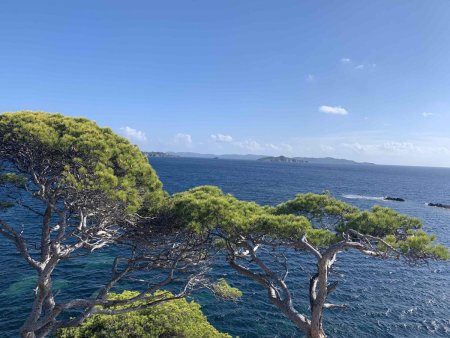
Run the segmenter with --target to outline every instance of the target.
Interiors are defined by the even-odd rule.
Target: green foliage
[[[14,205],[14,203],[6,201],[0,201],[0,211],[4,211],[8,209],[13,207]]]
[[[432,234],[428,234],[422,230],[414,231],[409,230],[408,235],[401,238],[399,238],[394,235],[387,235],[384,239],[387,244],[398,250],[402,253],[411,257],[422,258],[435,258],[445,260],[450,259],[450,253],[447,247],[440,244],[433,243],[437,237]],[[387,250],[386,245],[382,243],[379,246],[380,250]]]
[[[311,234],[311,238],[319,238],[315,235],[319,230],[312,228],[311,224],[304,216],[288,215],[278,215],[273,213],[273,208],[261,206],[253,202],[242,201],[229,194],[224,194],[219,188],[210,186],[201,186],[182,193],[175,194],[172,199],[174,211],[180,221],[185,223],[185,225],[198,232],[218,228],[229,236],[234,237],[247,234],[266,235],[287,239],[298,239],[305,233]],[[327,230],[320,229],[320,233],[324,234]],[[331,234],[330,238],[335,236]]]
[[[55,187],[69,188],[82,193],[101,193],[106,197],[124,204],[128,212],[136,212],[145,202],[146,206],[157,203],[163,198],[162,185],[146,158],[136,146],[132,145],[125,139],[116,135],[108,128],[99,128],[95,122],[82,118],[72,118],[57,114],[23,111],[25,112],[5,113],[0,115],[0,160],[14,164],[29,174],[36,173],[43,177]]]
[[[216,296],[223,299],[228,300],[235,300],[242,297],[242,291],[237,288],[233,287],[232,288],[224,278],[220,278],[213,286],[213,290]]]
[[[446,247],[434,243],[435,237],[420,230],[422,226],[421,222],[416,218],[400,214],[392,209],[376,206],[370,211],[362,210],[334,198],[328,194],[317,194],[309,193],[302,195],[298,195],[293,199],[273,207],[259,205],[253,202],[242,201],[229,194],[224,194],[219,188],[210,186],[202,186],[174,195],[171,202],[173,211],[177,216],[177,220],[197,232],[219,229],[231,239],[237,240],[242,236],[269,236],[277,239],[298,241],[303,235],[307,234],[308,242],[317,247],[326,247],[342,239],[342,233],[349,233],[353,230],[359,233],[383,239],[394,248],[400,249],[403,254],[417,258],[426,258],[449,259],[449,252]],[[388,246],[380,245],[379,250],[387,250]],[[218,247],[223,247],[224,243],[218,243]]]
[[[232,337],[227,334],[221,333],[214,328],[208,321],[201,311],[200,305],[192,301],[189,302],[184,299],[180,299],[170,301],[147,308],[148,309],[117,315],[94,315],[90,317],[79,327],[60,330],[57,335],[58,338],[108,338],[112,337],[133,338],[179,337],[184,338],[196,337],[201,338],[221,338]],[[111,294],[109,298],[114,300],[129,299],[134,297],[139,293],[130,291],[125,291],[120,294]],[[145,299],[126,306],[118,307],[116,309],[144,304]],[[153,295],[148,296],[149,300],[163,293],[158,292]],[[169,292],[164,292],[167,296],[171,296]]]
[[[355,230],[361,233],[379,237],[383,237],[392,234],[404,234],[409,230],[413,230],[420,229],[422,226],[421,222],[416,218],[400,214],[397,212],[391,209],[378,206],[374,206],[371,211],[360,211],[349,214],[345,216],[346,223],[341,225],[337,229],[337,231],[345,231],[349,229]]]
[[[333,216],[341,217],[344,215],[358,211],[358,209],[344,202],[337,200],[327,193],[321,194],[305,193],[307,194],[299,194],[293,199],[277,205],[274,211],[277,214],[297,214],[304,215],[310,219],[321,221],[325,218],[329,218]]]
[[[0,172],[0,188],[3,188],[8,186],[23,187],[25,186],[26,182],[25,178],[19,175],[17,175],[13,173],[9,173],[1,174]],[[14,207],[15,204],[13,202],[5,200],[6,201],[0,200],[0,212],[2,212]],[[1,166],[0,170],[2,170]]]
[[[9,184],[17,186],[22,186],[26,183],[26,179],[22,176],[12,173],[6,173],[4,174],[0,174],[0,186],[4,186]]]
[[[257,203],[241,201],[230,195],[225,195],[219,188],[211,186],[201,186],[173,196],[173,203],[175,214],[193,230],[201,232],[207,229],[212,229],[220,225],[230,231],[233,226],[243,229],[249,228],[251,224],[250,217],[255,217],[263,214],[263,209]]]
[[[371,211],[360,211],[345,215],[345,223],[340,224],[336,230],[341,232],[345,232],[351,229],[359,232],[363,234],[381,238],[388,244],[410,258],[432,258],[445,260],[450,259],[450,252],[445,246],[434,243],[437,237],[422,230],[422,224],[419,219],[405,215],[400,214],[391,209],[378,206],[374,206]],[[378,249],[387,251],[388,247],[381,242]]]

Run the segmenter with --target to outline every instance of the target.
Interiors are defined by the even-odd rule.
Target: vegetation
[[[63,329],[58,332],[58,338],[107,338],[111,337],[132,338],[180,337],[181,338],[195,337],[202,338],[221,338],[232,337],[227,334],[221,333],[212,326],[201,312],[200,305],[192,301],[190,302],[184,299],[179,299],[173,301],[164,303],[142,310],[112,316],[106,315],[94,315],[88,318],[81,326],[74,328]],[[121,309],[131,306],[145,305],[146,302],[152,302],[163,294],[163,292],[158,292],[152,295],[148,295],[141,301],[125,306],[118,306],[114,309]],[[119,300],[130,299],[137,296],[137,292],[125,291],[120,294],[111,293],[108,299],[115,300]],[[165,292],[164,297],[174,296]]]
[[[109,290],[125,276],[138,270],[151,270],[154,265],[167,270],[167,278],[144,291],[152,292],[172,281],[177,267],[186,259],[195,260],[193,247],[180,245],[175,251],[165,230],[164,241],[155,238],[162,230],[151,225],[141,226],[142,218],[138,213],[156,214],[167,197],[156,174],[138,148],[106,128],[100,128],[94,122],[80,118],[71,118],[56,114],[20,112],[0,114],[0,209],[4,212],[11,208],[21,208],[23,218],[0,218],[0,235],[13,242],[24,259],[36,272],[38,277],[31,312],[20,330],[22,337],[43,337],[56,328],[77,325],[90,315],[102,311],[95,305],[114,305],[115,301],[106,299]],[[128,247],[123,249],[124,255],[129,251],[129,257],[115,258],[111,278],[94,299],[75,299],[62,303],[57,302],[52,290],[54,268],[62,261],[116,244]],[[39,241],[38,252],[30,252],[27,240],[30,236]],[[68,321],[61,319],[66,311],[79,311],[79,316]],[[186,287],[175,298],[183,297],[193,285],[194,278],[189,277]],[[36,230],[36,218],[42,225]],[[32,225],[26,222],[34,218]]]
[[[208,232],[219,238],[215,245],[226,252],[229,265],[242,275],[251,279],[267,289],[269,300],[309,337],[326,337],[322,322],[323,309],[345,306],[341,304],[332,304],[327,302],[327,298],[338,287],[336,282],[330,283],[329,278],[338,254],[343,251],[354,250],[365,255],[381,258],[403,259],[410,263],[431,259],[450,259],[448,248],[435,243],[435,237],[421,230],[422,225],[418,219],[402,215],[390,209],[376,206],[370,211],[364,211],[338,200],[327,194],[309,194],[297,195],[294,199],[273,207],[261,206],[252,202],[241,201],[228,194],[224,194],[218,187],[202,186],[173,196],[173,209],[180,222],[184,222],[185,226],[198,233]],[[290,266],[296,253],[308,254],[316,262],[317,270],[310,278],[309,289],[310,314],[302,314],[296,309],[287,280]],[[296,284],[295,288],[306,288]]]
[[[196,287],[207,287],[223,299],[237,299],[242,293],[222,280],[211,282],[205,277],[212,257],[218,252],[225,253],[227,261],[235,271],[259,284],[267,290],[268,299],[290,320],[309,337],[325,337],[322,321],[324,309],[344,306],[328,302],[329,295],[337,289],[337,283],[330,280],[338,253],[349,250],[372,257],[386,259],[401,259],[411,264],[426,260],[450,258],[448,248],[436,243],[436,237],[423,231],[420,220],[377,206],[370,210],[361,210],[334,198],[329,194],[303,194],[276,206],[262,206],[257,203],[239,200],[215,187],[203,186],[170,196],[162,190],[162,184],[140,150],[107,128],[101,128],[89,120],[44,113],[21,112],[0,114],[0,212],[22,208],[24,219],[0,217],[0,234],[14,243],[24,260],[35,270],[38,277],[31,312],[20,330],[22,338],[44,337],[57,329],[62,337],[151,336],[167,336],[206,337],[225,336],[212,329],[201,314],[198,305],[181,300]],[[121,245],[121,256],[114,260],[111,277],[95,297],[57,302],[52,290],[52,273],[61,261],[99,250],[109,245]],[[152,272],[156,269],[166,274],[162,280],[144,280],[147,287],[139,292],[126,292],[120,295],[111,294],[110,290],[124,278],[136,273]],[[296,255],[305,255],[313,261],[316,269],[310,276],[309,285],[290,285],[288,281],[289,272]],[[310,313],[300,313],[295,306],[291,287],[309,290]],[[184,282],[179,293],[155,292],[172,282],[180,271]],[[28,235],[41,239],[36,252],[29,251]],[[30,214],[39,219],[40,225],[26,223]],[[68,312],[77,316],[66,320]]]
[[[222,299],[233,300],[235,300],[242,297],[242,291],[237,288],[231,287],[228,283],[224,278],[220,278],[217,282],[213,284],[213,290],[216,295]]]

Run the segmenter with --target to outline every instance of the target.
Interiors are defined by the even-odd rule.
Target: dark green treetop
[[[56,193],[55,197],[68,197],[68,192],[102,193],[103,197],[122,202],[127,212],[136,212],[142,205],[144,200],[158,201],[163,195],[161,183],[145,157],[136,146],[131,145],[127,140],[115,134],[108,128],[99,128],[95,122],[82,118],[72,118],[61,115],[37,112],[18,112],[0,114],[0,160],[4,165],[9,164],[9,169],[14,168],[14,175],[24,175],[35,180],[34,184],[51,187],[52,191]]]
[[[325,248],[342,240],[344,236],[357,236],[357,234],[379,238],[381,246],[376,249],[390,253],[390,248],[383,243],[384,241],[395,249],[400,249],[403,254],[414,259],[427,258],[446,259],[450,258],[448,251],[444,246],[435,243],[435,236],[422,231],[422,223],[416,218],[400,214],[392,209],[375,206],[370,210],[362,210],[336,199],[327,193],[321,194],[306,193],[298,195],[293,199],[273,207],[269,206],[261,206],[254,202],[242,201],[229,194],[224,194],[219,188],[211,186],[203,186],[173,195],[174,211],[182,222],[195,231],[201,232],[207,230],[219,229],[227,238],[234,240],[247,236],[259,237],[264,236],[293,243],[299,240],[305,235],[309,243],[320,248]]]

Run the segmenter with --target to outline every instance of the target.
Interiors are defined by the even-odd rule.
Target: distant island
[[[330,164],[351,165],[375,165],[374,163],[366,162],[358,162],[351,160],[334,158],[330,157],[319,158],[303,157],[294,157],[294,159],[305,161],[309,163],[320,164]]]
[[[273,157],[272,155],[271,157],[267,157],[259,158],[258,161],[272,162],[291,163],[308,163],[308,161],[296,158],[291,158],[283,156]]]
[[[284,156],[280,156],[276,157],[263,157],[258,159],[258,161],[272,162],[289,163],[297,163],[324,164],[328,164],[351,165],[359,165],[363,164],[368,165],[374,165],[373,163],[361,162],[357,162],[352,160],[342,159],[338,159],[330,157],[321,158],[299,157],[292,157],[292,158]]]
[[[171,157],[181,157],[176,155],[175,154],[163,152],[158,152],[154,151],[152,152],[143,152],[143,154],[149,158],[152,157],[166,157],[164,158]]]
[[[171,157],[175,157],[196,158],[204,158],[215,159],[242,160],[257,160],[266,156],[262,155],[258,155],[248,154],[244,155],[238,154],[225,154],[221,155],[213,154],[205,154],[190,152],[168,152],[165,154],[172,155]]]
[[[150,152],[143,152],[148,158],[163,157],[200,158],[222,160],[246,160],[255,161],[274,162],[285,163],[308,164],[326,164],[349,165],[374,165],[374,163],[362,162],[357,162],[352,160],[332,158],[332,157],[317,158],[309,157],[297,157],[275,156],[269,156],[250,154],[243,155],[239,154],[225,154],[221,155],[213,154],[205,154],[190,152],[165,152],[154,151]]]

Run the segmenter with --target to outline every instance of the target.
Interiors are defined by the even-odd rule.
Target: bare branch
[[[334,282],[328,285],[327,289],[327,293],[329,294],[336,290],[338,285],[338,284],[337,280],[336,282]]]
[[[348,306],[345,304],[337,304],[325,303],[323,306],[323,308],[327,309],[336,308],[345,308]]]
[[[319,259],[323,258],[322,257],[321,253],[308,242],[306,237],[308,236],[305,234],[304,234],[301,239],[301,242],[305,245],[307,249],[311,252]]]
[[[10,240],[14,241],[15,244],[18,250],[30,266],[37,270],[41,270],[42,268],[41,264],[30,256],[26,243],[21,234],[16,231],[4,221],[0,220],[0,234],[6,238]]]

